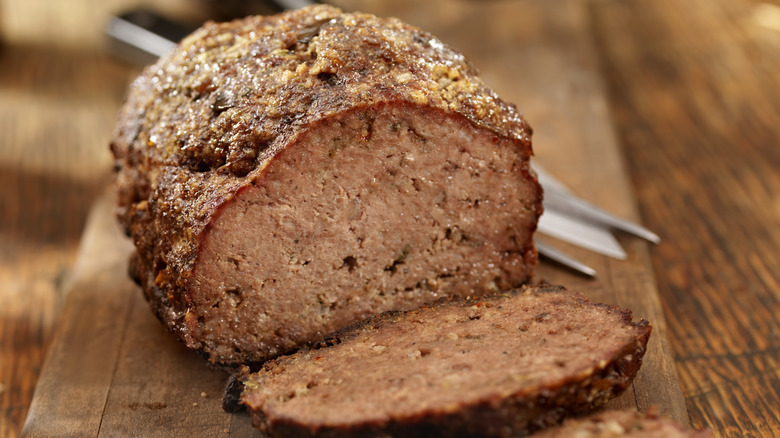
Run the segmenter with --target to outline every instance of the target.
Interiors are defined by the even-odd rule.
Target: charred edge
[[[241,367],[229,376],[226,385],[223,396],[222,405],[223,412],[234,413],[245,410],[246,408],[241,402],[241,397],[244,390],[244,382],[247,377],[249,372],[249,368],[244,366],[245,367]]]
[[[137,252],[134,252],[129,258],[128,269],[128,273],[131,280],[139,286],[143,286],[143,278],[142,278],[139,264],[141,263]]]

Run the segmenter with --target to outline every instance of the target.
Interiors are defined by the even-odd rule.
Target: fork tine
[[[539,219],[537,231],[544,234],[589,250],[604,255],[621,260],[625,260],[627,255],[622,247],[608,227],[565,214],[549,208],[547,208]]]
[[[565,214],[605,225],[620,230],[649,241],[656,244],[660,242],[660,237],[648,229],[628,220],[618,217],[608,212],[573,195],[552,191],[545,194],[545,207],[549,208]]]
[[[532,164],[533,169],[537,172],[540,183],[545,191],[544,205],[546,209],[555,210],[561,213],[611,227],[644,239],[656,244],[660,242],[660,237],[648,229],[636,223],[619,217],[574,195],[567,187],[538,165]]]
[[[589,277],[595,277],[597,273],[596,270],[576,260],[564,252],[542,242],[536,239],[535,244],[540,255],[563,265]]]

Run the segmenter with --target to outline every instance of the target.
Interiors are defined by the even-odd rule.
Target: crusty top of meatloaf
[[[459,54],[426,32],[398,21],[359,13],[344,13],[333,7],[321,5],[273,16],[256,16],[225,23],[209,23],[182,41],[175,49],[147,69],[132,85],[121,111],[111,147],[117,160],[118,216],[127,233],[133,235],[138,252],[136,262],[146,266],[145,272],[155,272],[155,292],[175,308],[183,309],[171,288],[182,288],[196,256],[196,243],[218,206],[261,173],[272,157],[309,125],[345,110],[391,101],[430,107],[463,116],[474,124],[516,141],[523,156],[531,156],[530,128],[512,104],[504,102],[480,80],[474,67]]]

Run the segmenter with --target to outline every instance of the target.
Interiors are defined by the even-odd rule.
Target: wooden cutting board
[[[205,360],[176,341],[154,317],[140,291],[127,277],[127,259],[132,246],[121,233],[113,217],[111,193],[95,204],[82,240],[79,257],[69,286],[65,305],[26,420],[23,435],[30,437],[76,436],[258,436],[246,413],[230,414],[221,411],[221,397],[227,374],[209,368]],[[577,1],[471,2],[446,1],[408,2],[370,2],[354,8],[356,2],[340,2],[345,9],[360,9],[384,15],[394,15],[425,28],[462,51],[480,68],[486,81],[507,100],[516,102],[534,127],[537,160],[582,196],[622,216],[638,219],[634,199],[610,121],[590,39],[585,3]],[[631,308],[636,316],[649,320],[654,328],[642,369],[631,388],[611,405],[646,409],[653,404],[682,424],[689,421],[666,336],[666,327],[645,243],[625,236],[619,236],[628,254],[628,261],[614,261],[559,242],[552,242],[599,270],[597,280],[587,279],[545,262],[538,269],[537,279],[575,289],[595,300]]]

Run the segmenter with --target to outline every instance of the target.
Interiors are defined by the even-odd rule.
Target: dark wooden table
[[[662,236],[664,244],[649,249],[655,280],[662,301],[674,356],[693,427],[711,427],[718,436],[780,436],[780,124],[780,3],[754,0],[592,0],[586,3],[584,20],[607,96],[609,109],[643,222]],[[107,149],[115,114],[127,84],[140,70],[107,56],[102,31],[110,13],[134,5],[132,1],[31,2],[24,0],[1,0],[0,9],[0,319],[0,438],[20,434],[46,352],[55,331],[88,210],[110,181],[111,160]],[[190,0],[157,2],[163,11],[191,20],[203,19],[203,4]],[[472,36],[458,38],[464,52],[478,49],[479,29],[466,29]],[[529,34],[548,32],[549,17],[539,16]],[[522,95],[513,99],[523,109]],[[399,9],[412,2],[396,2]]]

